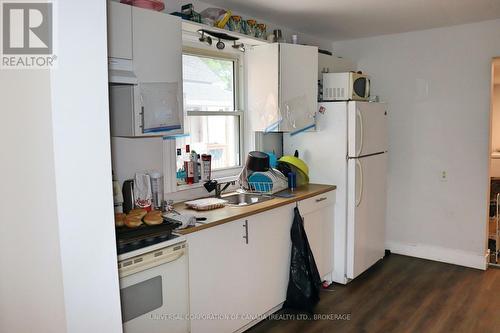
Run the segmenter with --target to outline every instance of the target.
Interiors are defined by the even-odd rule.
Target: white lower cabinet
[[[196,333],[216,333],[233,332],[251,321],[244,318],[224,318],[220,316],[230,316],[249,311],[251,304],[250,299],[255,296],[250,293],[249,283],[253,282],[257,277],[249,272],[248,263],[251,257],[250,248],[244,240],[246,220],[238,220],[186,235],[189,248],[189,281],[191,332]]]
[[[299,202],[298,204],[300,213],[303,218],[305,231],[321,277],[329,282],[332,282],[331,274],[333,270],[333,230],[334,214],[335,192],[331,191]]]
[[[190,303],[191,333],[207,333],[214,332],[221,333],[238,331],[270,310],[278,306],[285,300],[288,277],[291,245],[290,230],[294,205],[290,204],[240,220],[224,224],[187,235],[189,249]]]
[[[291,251],[290,229],[293,221],[294,208],[297,204],[293,203],[242,219],[202,230],[186,235],[189,248],[189,276],[191,333],[220,333],[241,332],[248,328],[270,311],[279,308],[285,300],[288,283]],[[298,205],[304,218],[306,231],[321,274],[331,272],[333,253],[332,241],[333,237],[333,204],[335,197],[333,191],[323,195],[300,201]]]
[[[263,213],[252,216],[249,220],[249,245],[251,254],[248,267],[252,270],[248,273],[253,277],[255,283],[250,283],[251,289],[252,314],[263,314],[284,302],[286,297],[286,293],[289,277],[291,246],[290,231],[293,220],[293,209],[296,204],[290,204]]]

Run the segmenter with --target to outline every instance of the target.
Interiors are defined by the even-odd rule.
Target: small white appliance
[[[382,103],[358,102],[349,102],[329,102],[320,104],[321,111],[318,115],[318,130],[284,138],[285,153],[293,152],[297,148],[301,153],[302,158],[310,167],[310,182],[317,183],[335,184],[337,188],[335,209],[333,242],[334,246],[333,278],[334,282],[345,284],[356,277],[385,256],[386,179],[388,150],[386,105]]]
[[[124,333],[162,333],[166,332],[173,333],[189,333],[188,278],[187,249],[185,238],[179,237],[168,241],[123,254],[118,256],[118,264],[123,327]]]
[[[367,75],[356,72],[347,72],[343,73],[323,73],[323,101],[345,101],[350,100],[367,101],[370,96],[370,79]]]

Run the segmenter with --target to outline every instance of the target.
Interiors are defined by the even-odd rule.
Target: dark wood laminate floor
[[[316,309],[317,314],[350,316],[350,320],[283,320],[288,312],[277,312],[278,319],[267,319],[248,331],[249,333],[338,332],[500,332],[500,269],[490,269],[485,272],[453,265],[392,254],[346,286],[335,285],[332,292],[322,291],[321,300]]]

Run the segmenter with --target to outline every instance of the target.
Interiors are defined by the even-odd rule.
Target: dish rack
[[[254,173],[246,168],[244,168],[240,174],[238,178],[239,183],[241,188],[247,192],[251,193],[268,194],[273,194],[279,192],[288,188],[288,181],[286,177],[279,171],[275,169],[270,169],[265,172],[260,172],[270,178],[270,182],[264,182],[248,181],[249,177]]]

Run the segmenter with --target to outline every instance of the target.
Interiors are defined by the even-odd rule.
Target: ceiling
[[[405,32],[481,21],[491,19],[500,18],[500,0],[308,0],[205,0],[211,4],[230,9],[305,33],[335,41],[395,33]]]

